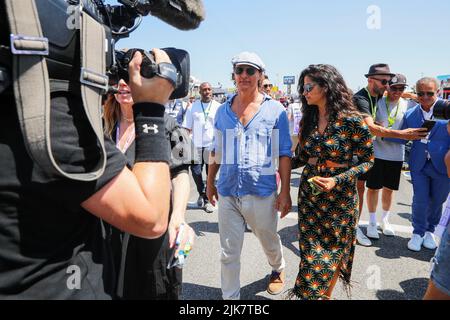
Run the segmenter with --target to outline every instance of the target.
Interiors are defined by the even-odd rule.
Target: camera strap
[[[101,118],[101,104],[102,84],[105,84],[105,54],[105,35],[103,27],[85,14],[82,15],[81,44],[81,57],[82,68],[80,81],[83,80],[81,87],[83,103],[87,116],[100,144],[102,154],[94,171],[86,173],[69,173],[62,170],[55,160],[51,150],[50,123],[50,81],[45,57],[49,52],[49,46],[48,39],[43,36],[38,13],[34,0],[6,0],[6,11],[9,23],[11,35],[11,51],[13,55],[13,84],[18,116],[25,146],[30,156],[49,177],[62,176],[73,180],[84,181],[92,181],[97,179],[103,174],[106,164],[106,157]]]

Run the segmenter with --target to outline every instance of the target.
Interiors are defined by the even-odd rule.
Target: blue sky
[[[295,75],[297,79],[299,74],[308,64],[323,63],[332,64],[340,70],[350,87],[355,90],[366,84],[364,76],[371,64],[382,62],[389,63],[392,71],[405,74],[411,85],[422,76],[437,76],[443,74],[450,74],[450,0],[430,0],[426,1],[412,0],[354,0],[350,1],[312,0],[204,0],[206,19],[197,30],[189,31],[180,31],[153,17],[146,17],[139,29],[128,38],[120,41],[118,47],[139,47],[147,49],[172,46],[185,49],[191,53],[191,74],[202,81],[210,81],[214,87],[221,83],[225,87],[231,87],[231,57],[242,51],[252,51],[260,55],[267,67],[267,72],[272,82],[282,85],[283,75]],[[367,11],[372,4],[379,8],[379,29],[369,29],[366,23],[378,17],[376,13]]]

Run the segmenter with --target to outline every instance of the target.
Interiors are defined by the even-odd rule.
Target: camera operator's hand
[[[158,103],[163,105],[167,103],[174,89],[173,85],[167,80],[157,76],[149,79],[142,77],[140,73],[142,61],[142,57],[141,53],[137,51],[129,65],[129,86],[130,86],[134,103],[151,102]],[[164,62],[171,63],[169,56],[163,51],[159,49],[152,49],[157,64]]]

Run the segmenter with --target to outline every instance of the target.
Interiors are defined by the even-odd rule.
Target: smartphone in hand
[[[422,126],[422,128],[426,128],[427,130],[427,132],[431,132],[431,131],[434,127],[436,125],[436,121],[430,120],[425,120],[425,121]]]

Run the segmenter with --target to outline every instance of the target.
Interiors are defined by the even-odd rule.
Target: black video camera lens
[[[141,66],[141,76],[148,78],[154,77],[157,73],[158,67],[155,62],[153,54],[142,49],[131,49],[127,51],[116,51],[116,70],[111,75],[112,80],[117,82],[121,79],[128,83],[129,81],[128,66],[137,50],[142,54],[143,60]],[[190,58],[188,52],[179,49],[171,48],[160,49],[165,51],[171,60],[173,66],[175,66],[177,73],[177,79],[175,89],[169,99],[177,99],[186,97],[189,92],[190,66]]]

